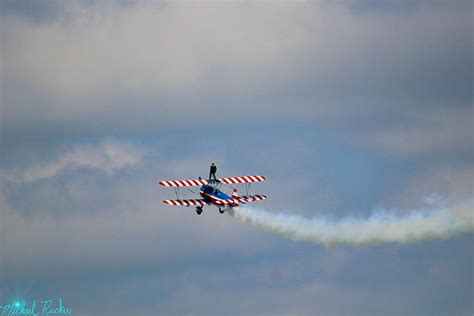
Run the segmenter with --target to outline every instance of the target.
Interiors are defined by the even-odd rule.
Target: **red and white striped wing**
[[[163,203],[173,206],[203,206],[204,204],[203,200],[199,199],[195,199],[179,200],[172,200],[168,199],[170,200],[163,200]]]
[[[159,181],[160,184],[167,187],[175,187],[194,186],[201,186],[206,184],[209,182],[206,180],[201,180],[203,179],[199,180],[173,180],[163,181]]]
[[[267,196],[263,195],[253,195],[249,196],[243,196],[239,198],[239,202],[243,204],[249,203],[250,202],[259,201],[263,200],[267,198]]]
[[[218,181],[225,184],[231,184],[248,183],[265,181],[266,178],[264,176],[260,176],[256,175],[258,176],[241,176],[235,177],[219,178]]]

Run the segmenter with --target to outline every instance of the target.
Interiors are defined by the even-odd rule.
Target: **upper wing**
[[[219,178],[217,181],[226,184],[235,184],[244,183],[259,182],[264,181],[267,179],[263,176],[255,175],[257,176],[245,176],[231,177]],[[200,180],[176,180],[160,181],[159,183],[164,186],[171,187],[195,186],[201,186],[209,183],[209,180],[198,179]]]
[[[243,205],[244,204],[251,202],[264,200],[268,197],[264,195],[251,195],[249,196],[243,196],[239,197],[239,203],[240,201]]]
[[[205,204],[203,200],[201,199],[188,199],[186,200],[163,200],[163,203],[173,206],[192,206],[190,205],[197,206],[201,206]]]
[[[208,182],[209,181],[205,180],[199,179],[201,180],[176,180],[160,181],[159,183],[164,186],[171,187],[193,186],[201,186],[207,184]]]
[[[265,181],[266,178],[264,176],[260,176],[256,175],[258,176],[241,176],[235,177],[219,178],[218,181],[223,183],[226,184],[233,184],[257,182]]]

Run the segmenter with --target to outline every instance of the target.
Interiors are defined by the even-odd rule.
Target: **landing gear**
[[[196,212],[199,216],[203,211],[203,210],[202,206],[197,206],[196,208]]]
[[[225,211],[225,209],[220,207],[219,206],[219,210],[220,214],[223,214]]]

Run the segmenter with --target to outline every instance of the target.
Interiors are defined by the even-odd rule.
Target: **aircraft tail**
[[[239,206],[239,196],[237,192],[237,189],[234,189],[232,196],[233,200],[233,204],[235,204],[232,206]]]

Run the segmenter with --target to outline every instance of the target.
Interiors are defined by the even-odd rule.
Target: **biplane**
[[[227,208],[235,207],[244,204],[256,201],[260,201],[266,199],[266,195],[254,194],[256,195],[251,194],[251,184],[255,182],[261,182],[267,179],[263,176],[239,176],[237,177],[229,177],[219,178],[215,180],[205,180],[200,178],[196,180],[176,180],[162,181],[158,182],[163,186],[168,187],[173,187],[176,195],[176,199],[171,199],[163,200],[163,203],[173,206],[196,206],[196,212],[199,216],[203,211],[203,205],[214,205],[218,207],[220,213],[223,214]],[[236,188],[233,188],[232,197],[221,191],[221,186],[225,184],[246,184],[246,195],[242,196],[239,196]],[[181,188],[184,187],[191,187],[194,186],[200,186],[199,194],[202,198],[194,199],[183,199]],[[189,189],[188,189],[191,193],[196,193]]]

